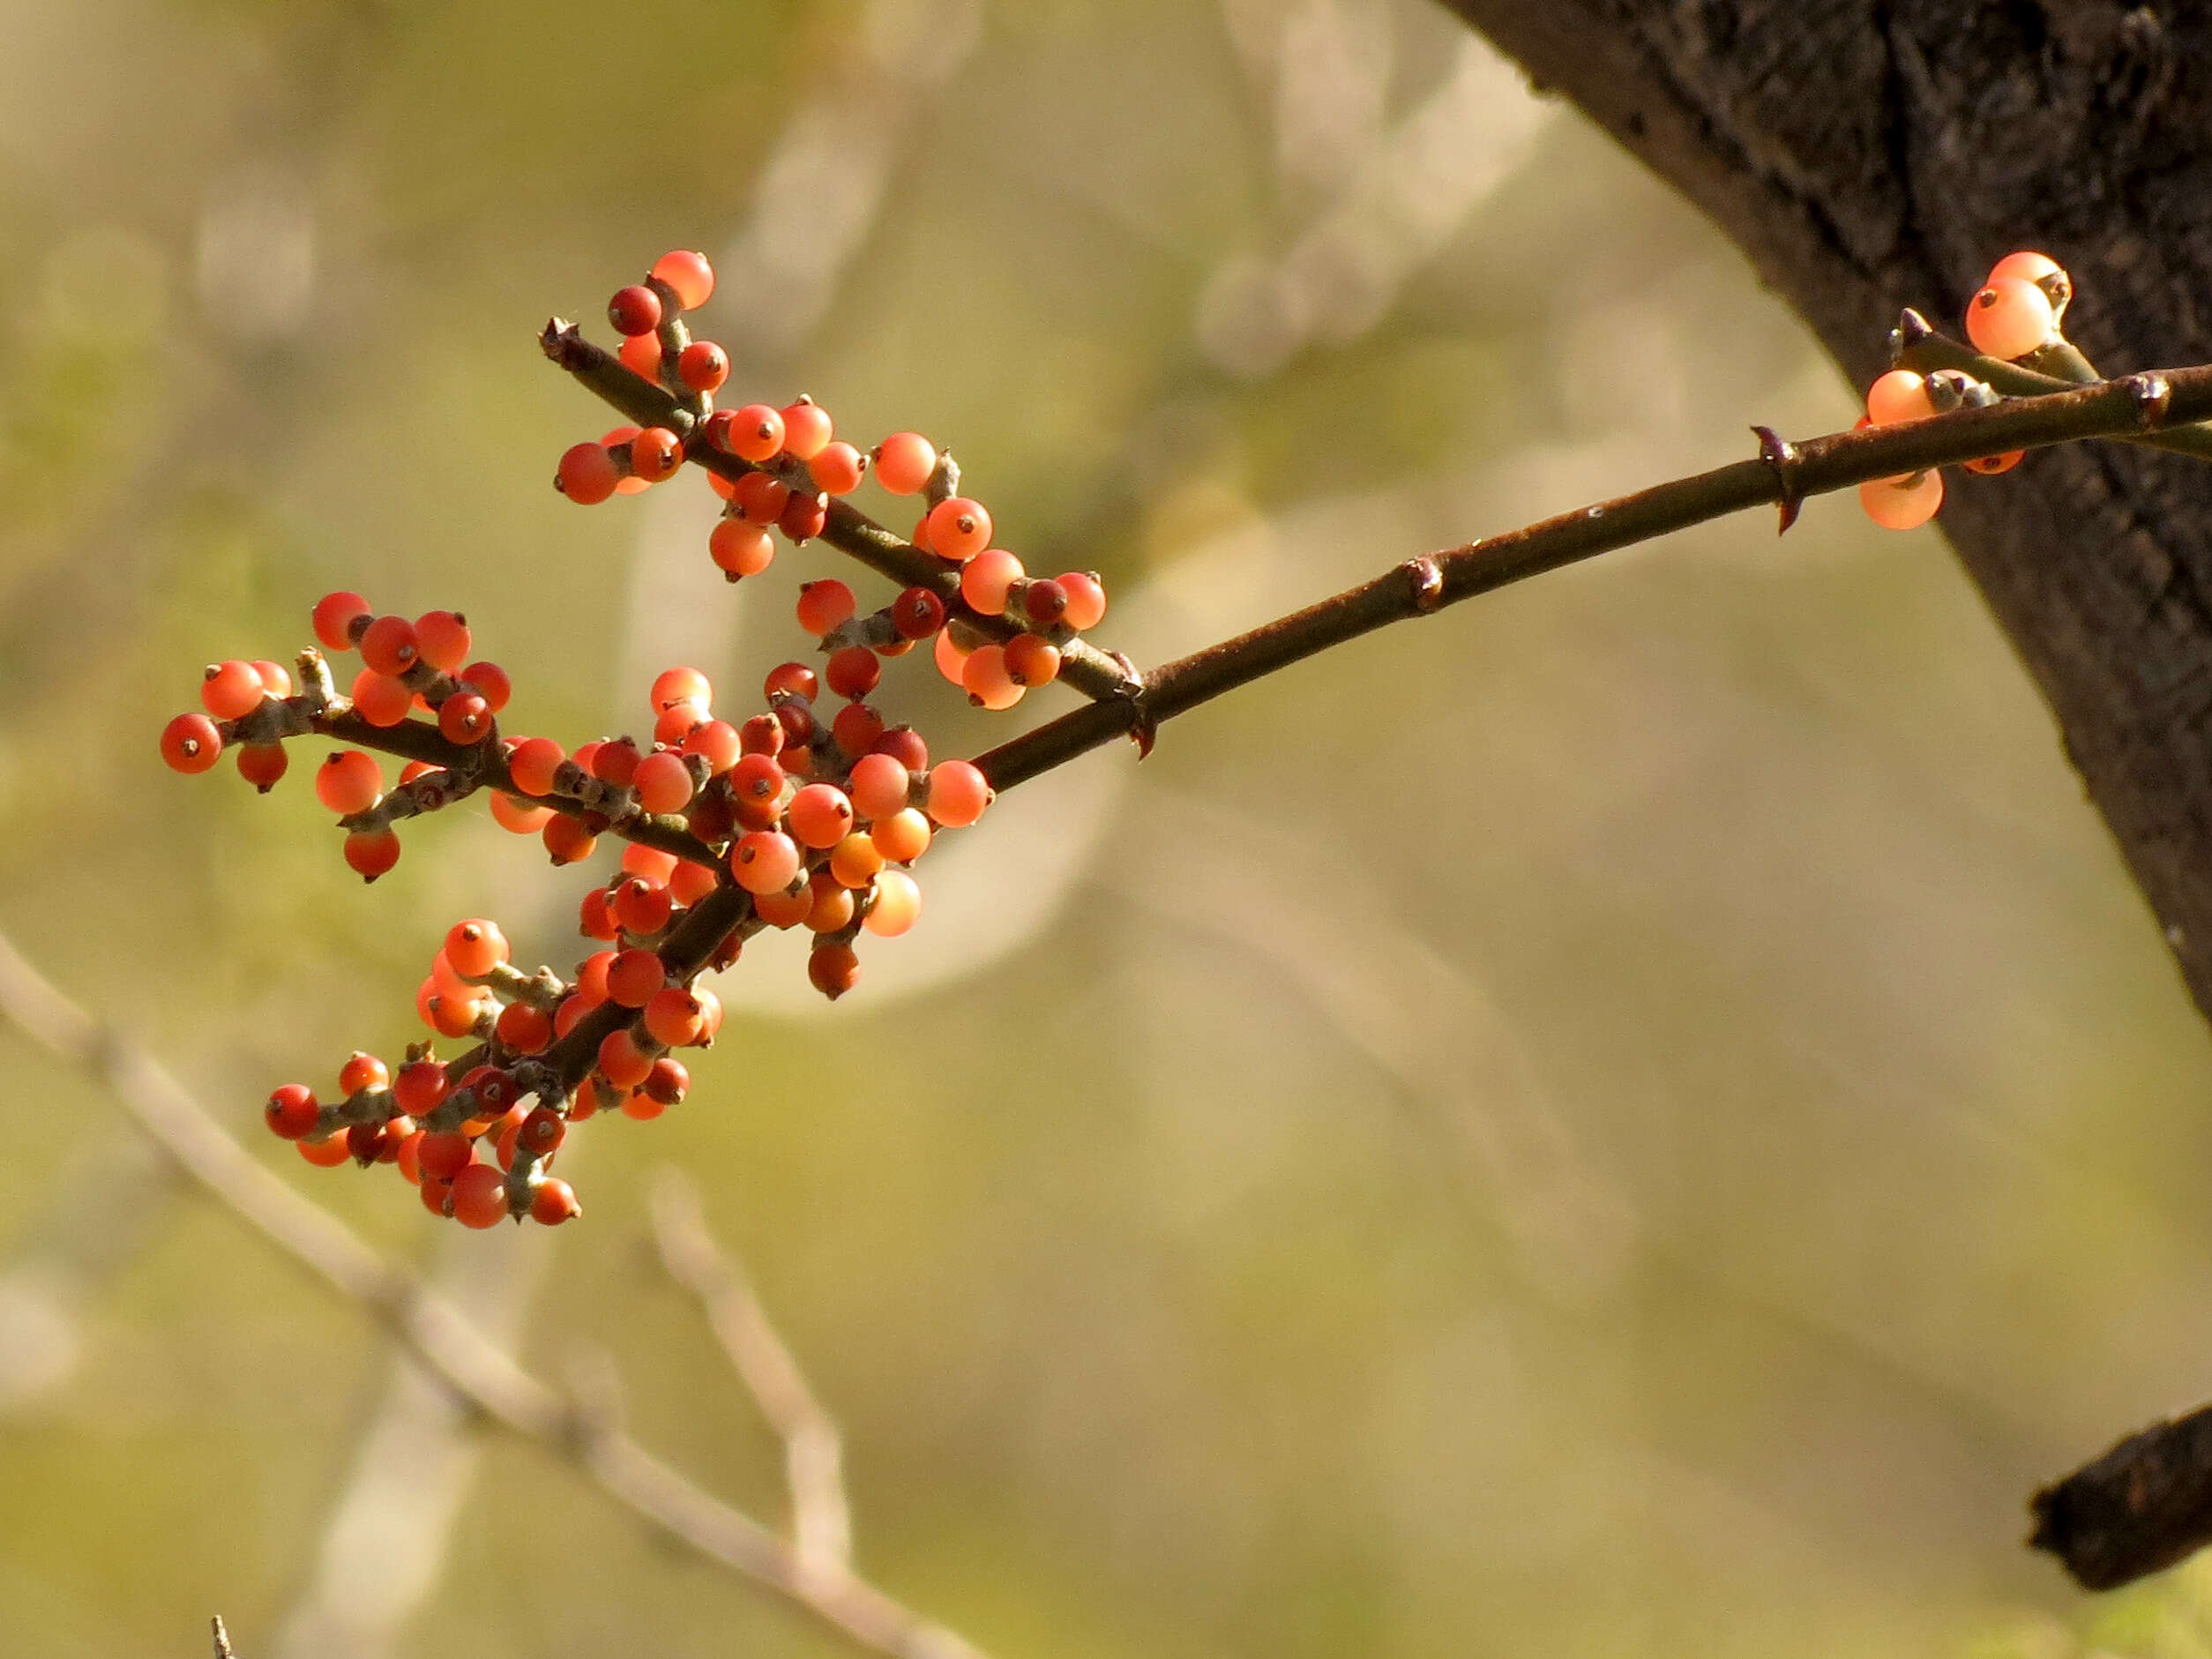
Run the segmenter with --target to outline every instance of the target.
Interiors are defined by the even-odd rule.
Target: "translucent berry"
[[[386,728],[395,726],[405,721],[413,704],[414,691],[404,681],[364,668],[356,675],[349,692],[356,712],[371,725]]]
[[[871,453],[878,482],[891,494],[903,496],[915,494],[923,489],[937,467],[938,457],[933,446],[919,434],[901,431],[885,438]]]
[[[559,865],[579,862],[589,856],[596,845],[596,835],[577,818],[564,815],[556,815],[542,829],[542,839],[555,864]]]
[[[515,1002],[502,1009],[495,1024],[495,1035],[498,1042],[518,1054],[531,1055],[542,1051],[553,1039],[552,1019],[547,1013],[527,1003]]]
[[[470,1229],[483,1229],[493,1227],[509,1215],[504,1175],[496,1166],[487,1163],[471,1163],[452,1177],[451,1208],[453,1218]]]
[[[1070,629],[1080,632],[1096,625],[1103,618],[1107,607],[1107,597],[1102,585],[1094,574],[1071,572],[1064,573],[1056,579],[1066,595],[1066,605],[1061,620]]]
[[[215,723],[201,713],[189,713],[176,716],[166,726],[161,736],[160,748],[164,761],[174,770],[189,774],[204,773],[217,764],[223,744]]]
[[[688,1093],[690,1080],[687,1069],[678,1061],[668,1057],[657,1057],[640,1088],[642,1095],[661,1107],[680,1104]]]
[[[260,676],[250,661],[233,660],[209,666],[205,671],[200,691],[202,703],[209,714],[219,720],[239,720],[259,706],[267,692]]]
[[[460,683],[475,689],[495,714],[504,708],[512,697],[512,682],[505,671],[497,663],[480,660],[469,664],[460,671],[458,677]]]
[[[730,364],[727,355],[719,345],[708,340],[699,340],[689,344],[678,357],[677,377],[690,391],[704,394],[717,392],[728,378]]]
[[[888,729],[871,746],[871,751],[889,757],[911,772],[927,770],[929,764],[929,751],[925,742],[909,725]]]
[[[810,399],[804,397],[780,411],[785,430],[784,449],[801,461],[810,461],[833,440],[833,426],[828,413]]]
[[[687,310],[696,310],[706,303],[714,289],[714,274],[706,256],[696,251],[678,250],[664,253],[654,265],[649,274],[673,291],[679,303]]]
[[[346,1134],[334,1133],[323,1141],[302,1140],[295,1143],[303,1158],[310,1163],[321,1168],[335,1168],[348,1162],[351,1156]]]
[[[1929,417],[1936,414],[1924,376],[1902,369],[1891,370],[1879,377],[1869,389],[1866,398],[1866,412],[1872,423],[1880,425]]]
[[[598,1070],[612,1083],[620,1088],[634,1088],[645,1080],[651,1070],[653,1057],[639,1047],[627,1028],[617,1028],[602,1040],[597,1052]]]
[[[1986,280],[1992,284],[2002,278],[2012,278],[2038,283],[2046,277],[2063,273],[2063,269],[2057,261],[2040,252],[2032,250],[2018,250],[2005,256],[1992,269]]]
[[[803,583],[796,609],[798,624],[803,631],[818,638],[851,618],[856,610],[856,601],[851,588],[840,579],[826,579]]]
[[[617,788],[630,787],[641,756],[634,742],[625,736],[585,746],[592,751],[587,763],[580,748],[576,757],[579,764],[587,765],[593,776],[602,781]]]
[[[918,885],[910,874],[896,870],[885,870],[874,879],[874,901],[861,923],[870,932],[886,938],[896,937],[908,931],[918,917],[921,906],[921,893]]]
[[[579,930],[587,938],[612,942],[619,937],[621,927],[612,910],[610,893],[607,889],[594,887],[587,891],[580,900],[579,908]]]
[[[1061,651],[1039,635],[1024,633],[1007,642],[1004,649],[1004,661],[1007,676],[1019,686],[1035,686],[1049,684],[1057,676],[1061,664]]]
[[[1860,486],[1859,494],[1864,511],[1879,525],[1890,529],[1909,529],[1926,523],[1939,508],[1944,495],[1940,472],[1931,470],[1898,478],[1870,480]]]
[[[849,888],[864,888],[884,867],[886,860],[871,836],[862,833],[854,833],[844,837],[833,850],[828,870],[838,882]]]
[[[646,1028],[654,1040],[669,1047],[684,1047],[697,1040],[705,1027],[704,1008],[691,989],[668,984],[652,994],[643,1007]]]
[[[343,847],[343,856],[347,864],[367,882],[372,882],[395,866],[400,853],[400,840],[396,833],[388,828],[355,831],[347,836]]]
[[[678,904],[687,907],[699,902],[715,890],[719,884],[715,871],[708,866],[687,860],[680,862],[669,878],[668,889],[673,900]]]
[[[647,333],[625,339],[618,349],[617,357],[622,364],[644,379],[658,384],[662,354],[656,333]]]
[[[358,648],[367,667],[375,673],[394,677],[403,675],[420,659],[419,646],[413,624],[405,617],[387,616],[374,619],[361,637]]]
[[[951,630],[947,629],[938,633],[933,648],[933,660],[941,676],[955,686],[963,686],[965,665],[968,653],[961,649],[954,640]]]
[[[632,784],[646,811],[657,814],[678,812],[691,801],[695,791],[691,773],[682,757],[673,751],[664,750],[641,759],[633,775]]]
[[[719,775],[729,770],[736,762],[742,752],[738,729],[726,721],[711,719],[696,727],[684,740],[683,751],[704,759],[712,775]]]
[[[643,1009],[655,994],[667,985],[667,974],[661,960],[652,949],[632,948],[618,953],[606,972],[609,998],[624,1008]]]
[[[994,711],[1002,711],[1016,705],[1026,692],[1025,685],[1014,679],[1007,668],[1005,646],[990,643],[979,648],[968,656],[963,667],[962,684],[972,704]]]
[[[347,591],[329,593],[316,603],[311,614],[313,630],[319,643],[328,651],[340,652],[353,649],[354,639],[352,630],[355,620],[372,616],[371,608],[361,595]]]
[[[624,476],[605,447],[596,443],[581,443],[571,447],[562,454],[557,470],[556,487],[578,504],[596,504],[610,497]]]
[[[722,445],[737,458],[757,464],[771,460],[784,448],[786,430],[781,413],[768,405],[754,403],[730,412],[730,419],[718,428]]]
[[[618,290],[610,299],[608,309],[609,323],[617,333],[626,337],[649,334],[659,327],[664,310],[657,292],[646,285],[631,285]]]
[[[773,702],[780,697],[797,697],[811,701],[819,692],[818,678],[813,670],[803,662],[788,661],[771,669],[764,680],[764,698]]]
[[[339,1085],[342,1095],[348,1097],[358,1094],[377,1092],[388,1087],[391,1080],[389,1070],[383,1061],[372,1055],[356,1050],[352,1053],[339,1072]]]
[[[960,572],[960,597],[977,613],[994,617],[1004,614],[1007,607],[1009,591],[1013,583],[1021,580],[1026,573],[1018,557],[1004,549],[988,549],[973,556]]]
[[[828,495],[844,495],[856,489],[865,470],[866,460],[856,447],[841,440],[828,443],[808,461],[809,474],[818,489]]]
[[[402,1065],[392,1085],[395,1104],[410,1115],[421,1118],[442,1104],[449,1091],[449,1082],[445,1067],[433,1060],[422,1059]]]
[[[507,752],[508,773],[516,788],[531,796],[549,796],[554,792],[556,770],[567,757],[558,742],[544,737],[527,737],[514,744]]]
[[[748,473],[733,487],[732,504],[748,524],[765,527],[778,525],[793,493],[788,486],[768,473]]]
[[[729,852],[729,864],[733,878],[748,892],[759,895],[778,892],[788,886],[798,872],[802,858],[797,845],[788,836],[775,830],[755,831],[739,839]]]
[[[631,475],[648,483],[661,482],[675,475],[681,467],[683,460],[682,442],[676,433],[664,428],[655,427],[642,430],[631,443]]]
[[[965,561],[985,550],[990,545],[993,527],[990,513],[978,501],[957,496],[938,504],[927,516],[927,533],[931,550],[948,559]]]
[[[919,811],[909,807],[875,822],[870,827],[870,838],[888,862],[910,864],[925,853],[934,835],[928,818]]]
[[[2009,276],[1994,280],[1970,300],[1966,311],[1966,330],[1977,349],[1989,355],[2009,360],[2034,353],[2050,340],[2054,331],[2054,312],[2049,297],[2033,282]]]
[[[614,915],[624,930],[636,936],[656,934],[667,926],[673,911],[673,900],[663,885],[632,877],[623,881],[614,889],[612,902]]]
[[[313,1132],[319,1119],[319,1106],[313,1094],[303,1085],[295,1083],[281,1086],[270,1095],[264,1112],[271,1131],[284,1140],[300,1140]]]
[[[331,752],[318,769],[314,788],[321,804],[341,818],[365,811],[375,803],[384,792],[384,776],[380,764],[369,753],[355,749]]]
[[[980,769],[962,759],[941,762],[928,773],[928,793],[923,807],[935,823],[946,827],[965,827],[977,822],[993,798],[993,793]]]

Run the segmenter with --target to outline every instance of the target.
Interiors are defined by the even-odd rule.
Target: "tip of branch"
[[[235,1659],[222,1618],[218,1615],[211,1618],[213,1659]]]

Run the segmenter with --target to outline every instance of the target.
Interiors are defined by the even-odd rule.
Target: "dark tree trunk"
[[[2049,251],[2074,274],[2068,334],[2106,373],[2212,361],[2212,5],[2194,0],[1446,0],[1448,5],[1710,214],[1861,385],[1887,367],[1887,333],[1908,304],[1954,332],[1964,302],[1998,255],[2025,246]],[[2045,452],[2006,479],[1954,489],[1939,521],[2056,714],[2066,746],[2156,915],[2200,1009],[2212,1016],[2212,468],[2186,458],[2095,444]]]

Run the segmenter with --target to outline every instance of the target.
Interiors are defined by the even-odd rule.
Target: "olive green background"
[[[509,1326],[544,1375],[612,1368],[639,1438],[759,1514],[780,1513],[777,1453],[644,1241],[654,1171],[686,1170],[844,1430],[863,1570],[996,1655],[1860,1655],[2212,1652],[2202,1571],[2092,1603],[2021,1547],[2029,1491],[2125,1430],[2212,1392],[2212,1131],[2206,1036],[2028,685],[1933,531],[1889,536],[1830,499],[1781,542],[1763,514],[1678,535],[1357,642],[1175,722],[1141,768],[1124,744],[1019,792],[922,868],[927,913],[833,1011],[773,948],[722,980],[733,1015],[680,1110],[577,1132],[580,1224],[490,1239],[438,1226],[388,1171],[310,1170],[255,1121],[267,1087],[410,1040],[412,989],[452,918],[498,915],[526,962],[572,963],[579,886],[472,805],[407,831],[401,866],[371,888],[347,874],[301,758],[273,795],[161,768],[153,739],[214,658],[291,655],[333,586],[400,611],[459,607],[518,684],[506,728],[578,740],[639,726],[649,673],[682,655],[750,713],[759,675],[798,647],[789,592],[835,556],[809,548],[739,593],[706,566],[712,498],[696,477],[586,512],[547,488],[558,451],[614,420],[539,359],[532,334],[551,310],[586,320],[666,246],[703,247],[724,273],[699,329],[731,346],[746,396],[817,395],[860,443],[910,425],[951,445],[1031,568],[1098,567],[1116,600],[1098,639],[1156,660],[1437,547],[1749,452],[1752,421],[1803,434],[1850,424],[1855,400],[1728,246],[1599,138],[1411,0],[884,0],[803,4],[83,0],[0,10],[0,926],[78,998],[138,1034],[288,1178]],[[468,1441],[404,1394],[373,1326],[152,1164],[116,1104],[8,1032],[0,1177],[0,1655],[196,1655],[220,1610],[243,1657],[828,1655],[836,1644],[754,1590],[673,1551],[530,1448]],[[986,720],[909,661],[882,700],[959,753],[1072,704],[1057,689]]]

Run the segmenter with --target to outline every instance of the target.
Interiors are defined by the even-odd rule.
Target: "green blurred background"
[[[482,1237],[433,1223],[388,1172],[310,1171],[255,1122],[268,1087],[410,1039],[412,988],[452,917],[498,915],[527,961],[572,962],[578,888],[473,806],[410,831],[401,867],[370,890],[348,876],[299,761],[273,795],[161,769],[153,737],[213,658],[290,655],[319,593],[348,585],[389,609],[460,607],[519,684],[507,726],[576,740],[639,726],[649,673],[691,659],[748,708],[759,673],[800,645],[787,604],[815,549],[736,591],[706,564],[712,500],[698,479],[580,512],[546,488],[558,451],[614,423],[534,347],[548,311],[587,319],[666,246],[705,248],[722,274],[700,329],[731,347],[746,395],[821,398],[860,443],[909,425],[952,445],[1031,568],[1100,567],[1117,601],[1099,639],[1156,661],[1428,549],[1745,453],[1752,420],[1802,433],[1849,424],[1855,400],[1727,245],[1606,143],[1419,0],[847,0],[810,4],[83,0],[0,10],[0,925],[77,997],[137,1032],[276,1169],[440,1281],[547,1375],[611,1365],[639,1438],[761,1515],[780,1513],[777,1453],[644,1241],[654,1171],[684,1168],[844,1429],[863,1571],[998,1655],[2204,1654],[2212,1579],[2196,1569],[2092,1604],[2021,1547],[2027,1492],[2126,1428],[2212,1392],[2212,1132],[2205,1034],[2020,670],[1933,532],[1886,536],[1835,499],[1779,542],[1763,514],[1680,535],[1343,648],[1176,722],[1141,770],[1124,745],[1021,790],[923,867],[929,914],[831,1011],[772,948],[722,980],[734,1015],[682,1109],[577,1136],[582,1224]],[[0,1033],[0,1655],[194,1655],[219,1610],[248,1659],[541,1659],[841,1652],[768,1598],[676,1552],[530,1449],[467,1438],[361,1318],[158,1170],[111,1101]],[[962,751],[1071,704],[1057,690],[987,721],[914,662],[884,700]]]

